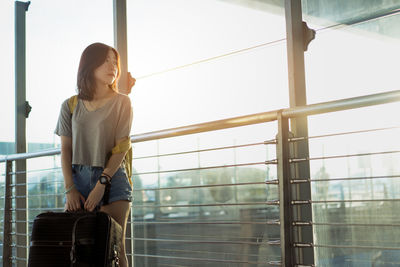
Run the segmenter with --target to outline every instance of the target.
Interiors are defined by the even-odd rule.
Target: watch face
[[[99,178],[101,184],[108,184],[108,181],[107,177],[103,176],[101,176],[100,179]]]

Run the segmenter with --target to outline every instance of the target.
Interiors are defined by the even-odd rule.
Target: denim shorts
[[[86,200],[91,191],[95,186],[98,180],[104,169],[101,167],[96,167],[80,165],[72,164],[72,171],[73,181],[77,190],[82,194]],[[109,199],[109,203],[111,203],[120,200],[132,201],[132,189],[125,172],[124,168],[119,168],[116,172],[112,177],[111,181],[111,185]],[[103,203],[99,203],[100,205]]]

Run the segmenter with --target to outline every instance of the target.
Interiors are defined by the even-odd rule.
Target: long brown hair
[[[108,53],[111,49],[113,51],[116,57],[117,61],[117,66],[118,70],[117,75],[113,83],[109,85],[112,90],[118,92],[117,83],[120,76],[120,57],[118,52],[112,47],[102,43],[94,43],[86,47],[82,54],[80,60],[77,79],[78,98],[89,101],[92,100],[95,92],[95,88],[94,71],[105,62]]]

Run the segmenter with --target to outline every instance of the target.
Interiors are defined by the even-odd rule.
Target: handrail
[[[274,110],[265,112],[214,121],[163,130],[140,134],[132,136],[132,142],[140,142],[166,138],[198,133],[230,128],[268,122],[277,120],[277,115],[280,110]],[[282,116],[286,118],[291,118],[303,116],[320,114],[342,110],[345,110],[381,104],[400,101],[400,90],[392,91],[362,96],[332,101],[291,108],[282,109]]]
[[[396,90],[392,91],[362,96],[359,97],[355,97],[320,103],[303,106],[293,108],[283,109],[282,116],[287,118],[291,118],[303,116],[314,115],[332,112],[353,109],[389,103],[396,102],[400,101],[400,90]]]
[[[51,156],[56,155],[61,153],[61,149],[59,148],[56,148],[52,149],[48,149],[35,152],[20,153],[7,155],[2,157],[0,157],[0,163],[3,162],[9,161],[22,160],[32,158],[47,156]]]
[[[351,109],[376,105],[400,101],[400,90],[395,90],[387,92],[368,95],[320,103],[279,110],[276,110],[236,117],[208,122],[150,132],[131,136],[132,143],[136,143],[153,140],[186,135],[217,130],[225,129],[255,124],[273,121],[277,119],[277,114],[281,111],[283,117],[290,118],[320,114]],[[29,153],[23,153],[7,155],[0,158],[0,162],[19,160],[60,154],[61,150],[58,148]]]

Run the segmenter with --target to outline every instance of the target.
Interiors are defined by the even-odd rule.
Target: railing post
[[[306,96],[305,70],[304,57],[304,52],[307,48],[309,41],[313,38],[313,34],[309,35],[314,31],[308,29],[302,19],[302,15],[301,0],[285,0],[286,33],[287,37],[287,48],[290,108],[307,105]],[[309,154],[308,139],[308,125],[306,116],[302,116],[290,120],[291,131],[295,137],[304,137],[305,139],[294,144],[294,149],[293,153],[295,158],[308,158]],[[313,244],[313,232],[311,227],[296,227],[294,234],[294,242],[300,242],[309,244]],[[293,210],[293,217],[297,221],[303,221],[308,222],[312,221],[312,207],[308,204],[296,206]],[[295,164],[295,171],[291,175],[291,179],[310,179],[310,173],[309,160]],[[297,262],[303,264],[314,265],[314,252],[312,248],[299,248],[296,255]],[[293,190],[298,200],[311,200],[311,189],[310,182],[294,185]]]
[[[289,163],[290,152],[288,138],[289,140],[289,128],[288,119],[283,117],[281,112],[278,112],[278,124],[277,147],[276,151],[277,155],[279,187],[280,224],[280,232],[281,254],[281,266],[286,267],[292,267],[295,263],[293,244],[292,217],[291,195],[290,170],[290,161]]]
[[[12,239],[11,235],[12,229],[12,224],[11,220],[12,216],[11,205],[12,205],[11,194],[12,172],[12,161],[6,161],[5,183],[4,206],[4,217],[3,230],[4,228],[3,237],[3,267],[12,267]]]

